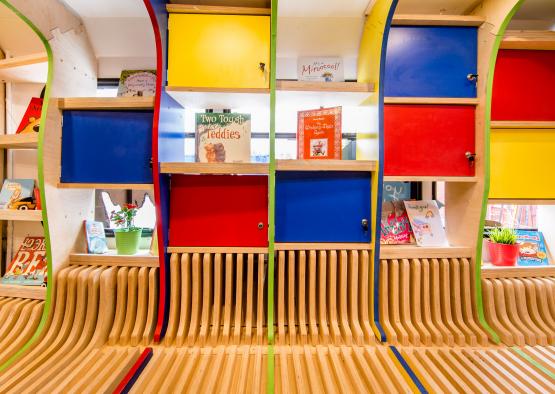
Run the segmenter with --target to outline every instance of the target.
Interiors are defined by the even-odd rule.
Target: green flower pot
[[[137,229],[128,231],[125,229],[116,229],[114,230],[116,242],[117,255],[132,255],[138,253],[141,236],[142,229]]]

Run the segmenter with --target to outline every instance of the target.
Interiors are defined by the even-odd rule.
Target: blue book
[[[103,223],[101,222],[89,220],[85,220],[85,226],[87,242],[88,249],[88,253],[93,254],[102,254],[107,252],[108,250]]]
[[[543,235],[540,231],[532,230],[515,230],[517,235],[517,241],[519,244],[519,252],[518,265],[523,266],[541,266],[549,264],[545,242]]]

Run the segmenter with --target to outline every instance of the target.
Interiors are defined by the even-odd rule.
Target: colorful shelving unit
[[[339,2],[241,1],[198,5],[158,0],[144,1],[155,35],[157,59],[157,91],[154,99],[93,99],[96,84],[93,52],[79,20],[56,0],[47,0],[38,7],[22,0],[12,0],[44,36],[50,63],[63,64],[49,79],[48,106],[43,138],[36,141],[6,141],[6,146],[36,144],[43,153],[43,187],[48,214],[49,272],[54,280],[46,295],[44,323],[19,355],[1,366],[0,391],[187,392],[212,391],[259,392],[490,392],[555,392],[554,353],[550,346],[509,347],[505,345],[553,345],[552,320],[539,323],[538,316],[555,316],[548,301],[554,293],[551,279],[533,277],[511,285],[506,277],[480,282],[481,225],[488,184],[488,126],[494,62],[505,26],[520,2],[484,0],[466,15],[395,15],[396,0]],[[93,256],[83,253],[82,220],[91,216],[94,188],[153,188],[155,193],[159,256]],[[450,247],[379,246],[379,223],[384,181],[446,182],[446,226]],[[257,141],[269,151],[267,162],[208,164],[184,160],[191,142],[191,115],[207,109],[251,112]],[[298,110],[339,105],[343,106],[343,133],[356,143],[356,159],[318,161],[288,159],[277,139],[292,138]],[[347,82],[325,83],[296,81],[296,57],[319,55],[332,50],[345,59]],[[531,314],[522,326],[507,327],[503,310],[504,299],[522,311],[528,306]],[[116,171],[108,171],[103,162],[88,167],[100,154]],[[120,136],[134,136],[134,144],[118,145]],[[41,18],[47,9],[59,17],[53,20]],[[218,56],[206,55],[207,46]]]

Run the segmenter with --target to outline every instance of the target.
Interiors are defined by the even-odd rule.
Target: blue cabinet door
[[[152,183],[152,170],[150,164],[152,153],[152,131],[153,113],[149,111],[64,111],[63,116],[62,139],[62,156],[61,183]]]
[[[454,97],[469,98],[476,97],[476,82],[468,79],[468,74],[477,74],[477,27],[439,27],[417,26],[393,26],[390,31],[387,47],[384,88],[386,96],[397,97]]]
[[[365,229],[361,222],[367,219],[370,227],[370,190],[371,186],[370,173],[354,172],[278,172],[276,176],[276,242],[370,242],[370,228]]]

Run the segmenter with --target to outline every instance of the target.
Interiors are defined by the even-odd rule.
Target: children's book
[[[543,235],[540,231],[532,230],[515,230],[517,235],[517,241],[519,244],[519,252],[518,265],[523,266],[540,266],[549,264],[546,246]]]
[[[411,228],[409,219],[403,201],[385,201],[382,206],[381,229],[381,235],[380,244],[413,244],[415,241],[413,232]]]
[[[46,282],[47,270],[45,241],[43,237],[29,237],[25,238],[22,244],[12,260],[1,282],[7,284],[30,285],[42,285]]]
[[[1,190],[0,191],[0,209],[16,209],[17,202],[25,199],[32,198],[34,194],[34,189],[35,181],[32,179],[5,179]]]
[[[33,97],[30,102],[22,119],[16,131],[16,134],[25,133],[31,133],[39,131],[43,99],[37,97]]]
[[[85,227],[86,237],[87,241],[88,253],[93,254],[102,254],[108,251],[107,243],[103,223],[101,222],[89,220],[85,220]]]
[[[297,159],[341,159],[342,149],[341,129],[342,125],[342,107],[335,107],[333,108],[324,108],[316,110],[298,111]]]
[[[156,91],[156,70],[123,70],[121,73],[118,88],[117,96],[120,97],[154,96]]]
[[[301,57],[298,59],[297,70],[297,77],[299,81],[310,81],[333,82],[343,82],[344,78],[343,61],[341,57]]]
[[[411,200],[411,182],[399,182],[393,181],[395,182],[384,182],[383,191],[383,201],[388,201]]]
[[[251,115],[238,113],[196,113],[196,161],[207,163],[234,163],[251,162]]]
[[[420,201],[404,201],[404,203],[416,241],[419,246],[448,246],[444,227],[443,226],[436,201],[432,200],[424,200]]]

